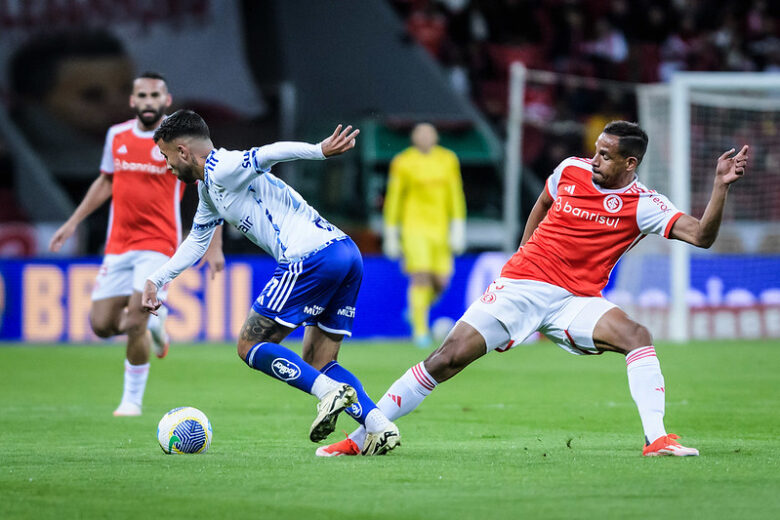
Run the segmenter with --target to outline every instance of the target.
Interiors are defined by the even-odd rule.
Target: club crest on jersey
[[[490,292],[485,292],[480,299],[483,303],[487,304],[491,304],[495,302],[496,298],[495,294],[494,294]]]
[[[156,145],[152,147],[151,152],[151,156],[153,160],[158,161],[164,161],[165,159],[160,150],[158,146],[156,146]]]
[[[604,198],[603,203],[604,209],[610,213],[616,213],[620,211],[623,206],[623,201],[619,196],[615,194],[611,194]]]
[[[275,376],[281,380],[286,381],[290,381],[298,378],[301,373],[300,368],[295,364],[283,358],[275,358],[271,364],[271,369]]]

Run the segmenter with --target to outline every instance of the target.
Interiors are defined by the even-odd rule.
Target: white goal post
[[[659,183],[668,187],[668,195],[678,208],[687,213],[691,213],[692,169],[693,154],[691,147],[692,138],[691,133],[692,126],[691,107],[694,105],[726,110],[769,111],[776,113],[780,110],[780,74],[768,73],[732,73],[682,72],[674,75],[669,86],[652,86],[639,89],[640,122],[647,127],[652,127],[652,121],[662,109],[663,97],[668,96],[668,134],[651,135],[651,139],[669,139],[668,147],[661,146],[669,152],[667,167],[668,180]],[[680,343],[690,338],[690,311],[687,292],[691,286],[691,246],[674,240],[671,245],[670,275],[669,338]],[[733,140],[738,138],[736,128],[732,128],[731,145],[738,149],[743,143]],[[648,156],[649,162],[663,160],[663,158]],[[716,157],[711,157],[713,174]]]

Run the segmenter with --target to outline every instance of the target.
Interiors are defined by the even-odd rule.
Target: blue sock
[[[366,393],[360,380],[353,374],[343,367],[336,361],[331,361],[322,368],[321,373],[326,375],[339,382],[348,384],[356,390],[359,401],[344,411],[351,416],[362,425],[365,425],[365,419],[369,412],[377,407],[376,405]]]
[[[249,351],[245,360],[249,366],[266,374],[281,380],[292,386],[310,394],[315,379],[322,374],[306,362],[294,352],[281,345],[268,342],[262,342],[253,346]]]

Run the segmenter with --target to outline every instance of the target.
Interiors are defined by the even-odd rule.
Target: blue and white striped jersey
[[[245,151],[232,151],[221,148],[211,151],[205,162],[204,181],[198,184],[199,204],[190,234],[170,260],[149,278],[160,288],[201,258],[208,247],[216,227],[225,221],[233,225],[250,240],[272,256],[281,264],[296,261],[317,250],[336,238],[344,236],[342,231],[328,222],[291,187],[270,173],[271,166],[278,162],[300,159],[325,160],[320,144],[279,142]]]
[[[198,186],[200,201],[193,225],[206,225],[213,220],[222,218],[240,231],[250,240],[271,255],[280,263],[295,261],[333,239],[345,235],[342,231],[329,223],[292,188],[271,173],[266,154],[262,148],[254,148],[248,151],[213,150],[207,158],[205,166],[205,181]],[[310,151],[314,158],[323,158],[319,145],[309,145],[316,149]]]

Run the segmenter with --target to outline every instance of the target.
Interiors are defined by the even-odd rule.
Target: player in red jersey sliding
[[[168,169],[164,158],[152,137],[163,120],[172,100],[164,78],[159,73],[147,72],[134,79],[129,102],[137,117],[113,126],[108,130],[99,175],[71,217],[55,232],[49,247],[57,252],[76,229],[78,224],[110,198],[112,202],[105,256],[93,288],[90,323],[94,333],[103,338],[126,333],[127,341],[123,396],[114,416],[140,416],[143,396],[149,371],[149,358],[151,343],[158,358],[166,357],[169,341],[163,324],[166,312],[149,320],[149,314],[142,309],[141,296],[146,277],[167,261],[175,251],[181,239],[180,203],[185,187]],[[220,240],[215,240],[204,258],[214,272],[222,269],[224,265]]]
[[[744,174],[747,163],[747,145],[734,155],[734,148],[718,157],[713,190],[701,220],[678,211],[666,197],[646,188],[637,179],[636,171],[646,150],[648,137],[636,123],[617,121],[607,124],[596,143],[596,153],[592,159],[569,158],[563,161],[549,178],[528,219],[521,245],[480,299],[469,307],[440,347],[424,361],[412,367],[390,387],[377,406],[392,421],[414,410],[433,389],[491,350],[505,351],[538,330],[568,352],[583,355],[611,351],[626,355],[629,389],[638,409],[645,436],[643,455],[698,456],[699,451],[677,443],[678,436],[666,432],[663,421],[665,409],[665,385],[649,330],[600,295],[617,260],[647,234],[655,234],[709,248],[717,236],[729,187]],[[365,431],[359,428],[343,441],[318,449],[317,456],[357,455],[365,439]]]

